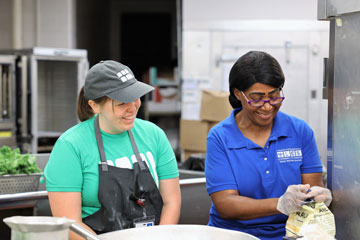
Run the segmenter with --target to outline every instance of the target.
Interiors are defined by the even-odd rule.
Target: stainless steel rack
[[[50,151],[55,141],[64,131],[78,122],[76,115],[76,101],[79,90],[83,84],[88,67],[87,54],[87,50],[77,49],[67,49],[35,47],[30,49],[10,50],[1,51],[0,54],[4,54],[12,56],[13,63],[16,67],[12,74],[11,78],[16,79],[16,86],[11,93],[13,97],[16,97],[16,111],[15,121],[17,137],[16,140],[18,146],[25,152],[37,153]]]

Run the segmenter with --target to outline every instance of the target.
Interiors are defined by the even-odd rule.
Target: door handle
[[[328,99],[328,94],[329,78],[328,62],[328,58],[324,58],[323,61],[323,85],[322,98],[324,99]]]

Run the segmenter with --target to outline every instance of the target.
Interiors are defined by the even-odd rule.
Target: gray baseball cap
[[[106,96],[119,102],[127,103],[134,101],[154,89],[152,86],[136,80],[133,73],[130,68],[118,62],[111,60],[106,60],[98,63],[91,67],[88,72],[85,81],[84,89],[85,97],[89,100],[93,100],[101,97]]]

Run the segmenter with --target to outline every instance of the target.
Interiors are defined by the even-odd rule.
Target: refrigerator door
[[[360,218],[360,126],[360,51],[360,12],[357,12],[349,14],[333,17],[331,21],[330,51],[329,66],[331,75],[329,79],[329,118],[328,167],[329,171],[328,180],[328,187],[332,189],[333,197],[331,209],[335,216],[337,232],[336,239],[358,239],[360,235],[360,230],[359,226]]]

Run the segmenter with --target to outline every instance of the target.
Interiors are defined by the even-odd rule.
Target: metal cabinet
[[[17,145],[25,152],[37,153],[42,152],[49,152],[56,140],[65,130],[78,123],[76,112],[76,102],[78,93],[84,82],[85,76],[88,69],[87,51],[80,49],[68,49],[48,48],[34,47],[36,48],[27,49],[3,51],[2,54],[12,54],[15,58],[16,69],[15,73],[17,85],[16,90],[16,119]]]
[[[15,57],[10,55],[4,55],[0,57],[0,146],[7,144],[11,147],[16,146],[16,123],[15,110],[16,112],[15,103],[15,90],[16,86],[15,79]]]

